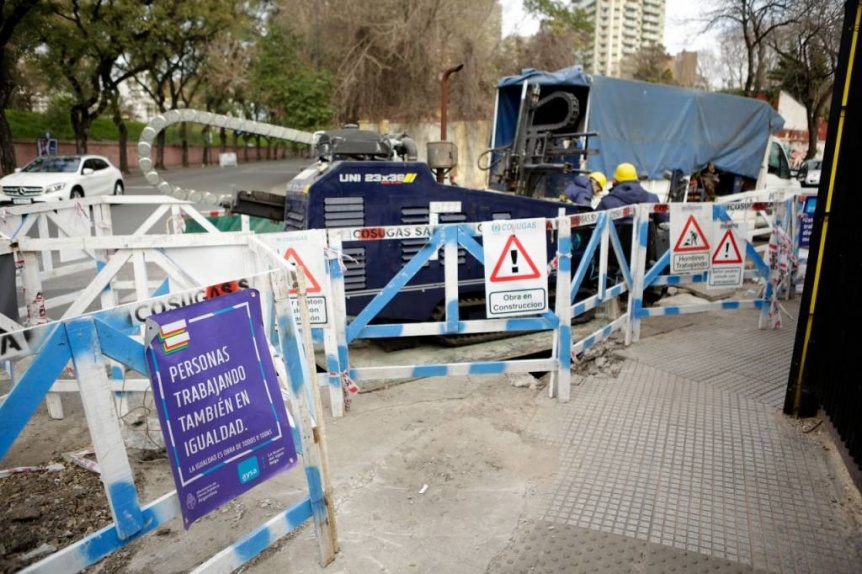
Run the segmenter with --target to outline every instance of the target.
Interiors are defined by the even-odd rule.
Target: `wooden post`
[[[145,527],[134,484],[133,475],[122,438],[120,424],[113,402],[111,386],[107,374],[93,318],[71,320],[67,325],[66,329],[82,402],[101,471],[101,475],[119,537],[124,540],[140,532]]]
[[[302,443],[302,454],[312,507],[312,514],[320,552],[320,564],[325,566],[334,560],[338,547],[331,490],[331,486],[327,484],[329,475],[328,462],[326,458],[325,437],[322,408],[313,412],[313,404],[319,404],[319,390],[310,372],[310,364],[299,344],[299,338],[290,303],[290,272],[282,268],[273,272],[271,279],[279,329],[279,337],[284,365],[289,377],[292,401],[296,408],[300,439]],[[303,319],[308,320],[307,302],[304,297],[298,301]],[[310,338],[310,324],[306,321],[302,327],[306,337]],[[317,423],[316,429],[312,423],[312,412]],[[305,293],[304,279],[300,290]],[[313,403],[309,405],[309,392]]]

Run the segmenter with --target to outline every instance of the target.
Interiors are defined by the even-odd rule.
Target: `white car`
[[[71,199],[101,195],[121,195],[124,191],[124,183],[122,174],[106,157],[97,155],[74,155],[72,156],[43,156],[36,159],[14,173],[0,179],[0,204],[24,204]]]
[[[797,174],[797,178],[800,182],[802,187],[819,187],[822,164],[822,160],[812,159],[804,162],[801,166]]]

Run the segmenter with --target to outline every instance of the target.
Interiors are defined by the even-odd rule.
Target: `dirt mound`
[[[113,522],[100,477],[97,473],[67,463],[62,471],[42,471],[13,474],[0,480],[0,531],[4,534],[0,544],[0,572],[5,573],[15,572]]]

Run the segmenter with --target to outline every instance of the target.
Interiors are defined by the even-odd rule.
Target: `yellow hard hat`
[[[588,178],[594,180],[599,185],[602,190],[605,188],[607,181],[606,176],[600,172],[596,171],[588,174]]]
[[[630,163],[622,163],[617,166],[614,175],[614,180],[618,182],[634,181],[638,181],[638,175],[635,166]]]

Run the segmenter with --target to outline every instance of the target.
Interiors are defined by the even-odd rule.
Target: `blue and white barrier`
[[[335,332],[328,336],[336,341],[337,353],[326,354],[331,374],[357,381],[438,376],[548,371],[552,373],[550,393],[564,402],[570,398],[570,368],[577,356],[617,331],[624,333],[626,345],[639,339],[641,320],[650,317],[721,310],[757,309],[761,311],[761,327],[774,290],[769,281],[770,267],[749,239],[744,248],[753,268],[745,271],[744,277],[765,282],[762,297],[744,300],[731,300],[687,306],[645,307],[643,293],[650,287],[676,286],[707,281],[708,273],[669,274],[670,251],[648,267],[647,248],[650,218],[656,213],[669,213],[669,206],[664,204],[645,204],[605,211],[558,217],[547,221],[547,231],[556,233],[556,254],[550,265],[556,268],[556,309],[537,316],[505,319],[463,320],[459,317],[457,251],[460,247],[466,254],[484,264],[482,246],[473,238],[480,235],[481,224],[469,223],[430,226],[427,232],[428,241],[352,320],[347,317],[343,269],[339,257],[345,241],[362,241],[363,236],[375,241],[400,240],[402,227],[328,229],[331,275],[335,304]],[[554,331],[552,357],[544,359],[363,367],[350,367],[349,346],[356,339],[429,335],[451,335],[477,333],[539,331]],[[391,324],[372,324],[373,319],[442,247],[444,251],[445,319],[437,322]],[[601,328],[577,341],[572,340],[571,320],[607,302],[623,296],[628,298],[626,309]],[[752,210],[772,213],[773,225],[785,228],[793,222],[783,200],[769,202],[750,202],[746,204],[712,205],[712,214],[715,221],[729,220],[728,210]],[[591,229],[583,255],[577,263],[572,261],[572,229]],[[615,223],[631,219],[633,227],[631,245],[622,245]],[[588,283],[595,286],[596,293],[578,301],[575,295]],[[611,254],[616,255],[617,267],[613,283],[608,273]]]
[[[554,234],[555,303],[554,309],[535,316],[474,320],[463,320],[459,311],[458,250],[484,264],[484,250],[477,240],[482,224],[467,223],[430,226],[423,246],[353,320],[347,318],[342,244],[362,236],[361,229],[330,229],[322,254],[328,274],[315,278],[329,287],[328,313],[333,319],[323,328],[311,325],[304,277],[266,242],[246,233],[170,237],[170,248],[191,249],[206,247],[242,250],[253,273],[243,273],[265,296],[264,314],[271,338],[280,350],[298,425],[296,434],[302,453],[308,490],[306,496],[200,566],[200,572],[223,572],[235,569],[309,518],[313,520],[319,543],[321,564],[331,561],[338,548],[318,385],[314,381],[312,338],[324,345],[333,417],[344,415],[343,390],[362,380],[455,375],[475,375],[551,371],[549,392],[563,402],[571,399],[571,368],[578,355],[617,331],[623,333],[627,344],[639,340],[641,320],[656,316],[750,308],[760,310],[760,327],[781,284],[775,281],[774,266],[747,240],[745,250],[754,268],[745,271],[745,278],[763,281],[763,295],[749,300],[733,300],[682,307],[645,307],[643,295],[646,288],[706,282],[708,273],[668,274],[669,253],[651,265],[646,261],[650,215],[669,211],[665,205],[638,205],[602,212],[560,216],[546,221],[546,232]],[[144,252],[156,252],[173,282],[190,289],[167,294],[163,282],[152,292],[144,270],[138,286],[139,302],[3,333],[16,343],[4,360],[33,356],[29,369],[20,373],[10,394],[0,400],[0,458],[4,455],[50,391],[58,389],[57,377],[71,359],[75,368],[75,390],[81,394],[113,517],[113,524],[51,555],[27,570],[34,572],[77,571],[146,534],[180,513],[175,491],[141,506],[120,435],[120,423],[112,402],[117,382],[106,375],[106,361],[146,373],[143,345],[135,338],[142,322],[142,304],[152,312],[171,299],[193,302],[203,283],[177,265],[163,238],[145,236],[119,237],[60,238],[64,248],[87,251],[103,258],[96,280],[85,290],[92,300],[104,292],[103,306],[117,302],[108,289],[123,260],[145,268]],[[546,359],[509,360],[365,367],[350,366],[350,343],[365,338],[529,331],[553,332],[551,356]],[[372,324],[376,315],[440,249],[444,249],[445,317],[440,321],[411,324]],[[579,340],[573,340],[571,320],[623,295],[628,297],[627,309],[612,321]],[[47,239],[21,237],[13,249],[25,259],[24,282],[40,280],[38,264],[27,267],[42,251],[56,247]],[[770,213],[775,229],[793,229],[795,204],[777,200],[743,207]],[[582,258],[573,262],[574,230],[590,230]],[[631,217],[633,224],[631,245],[622,244],[615,223]],[[716,204],[711,208],[714,221],[731,218],[728,206]],[[586,284],[595,285],[595,293],[579,300],[578,294]],[[615,254],[619,268],[613,276],[609,270],[610,257]],[[398,233],[383,233],[379,240],[397,240]],[[291,291],[297,292],[298,310],[290,304]],[[114,252],[109,262],[104,254]]]
[[[342,416],[356,381],[437,375],[516,372],[547,370],[553,373],[550,392],[562,400],[569,400],[568,372],[573,358],[619,329],[624,333],[627,344],[639,339],[640,321],[647,317],[728,309],[760,308],[762,326],[769,307],[765,304],[774,289],[767,279],[770,272],[758,249],[747,241],[746,250],[755,267],[744,274],[767,282],[762,299],[701,304],[687,307],[645,308],[642,291],[651,287],[675,286],[706,281],[707,273],[680,275],[667,274],[668,254],[647,269],[646,256],[648,222],[652,213],[669,210],[667,205],[629,206],[605,212],[591,212],[547,220],[548,233],[556,233],[555,254],[551,264],[556,266],[556,308],[539,316],[466,321],[458,315],[458,249],[482,263],[484,250],[476,240],[482,224],[472,223],[427,226],[422,235],[428,241],[354,319],[347,321],[343,242],[364,240],[393,241],[409,231],[415,233],[417,226],[328,229],[326,243],[317,256],[325,260],[326,276],[315,278],[329,290],[326,313],[333,319],[326,327],[312,326],[313,340],[324,345],[326,369],[324,380],[329,391],[332,416]],[[366,338],[528,331],[554,331],[552,357],[528,362],[511,361],[359,368],[350,366],[349,345],[357,339]],[[404,324],[373,324],[376,315],[441,248],[448,257],[444,261],[445,315],[442,321]],[[207,283],[193,277],[174,261],[170,251],[159,247],[148,238],[136,236],[124,239],[122,244],[85,292],[88,296],[72,304],[78,310],[101,294],[104,306],[112,303],[109,295],[113,277],[125,261],[133,262],[141,276],[136,278],[138,297],[150,297],[143,258],[153,258],[167,273],[172,285],[188,286]],[[243,244],[266,254],[263,258],[279,256],[271,250],[275,241],[292,233],[268,234],[265,242],[245,233],[222,233],[207,235],[173,237],[171,246],[187,247]],[[604,303],[627,295],[626,311],[605,326],[581,340],[565,342],[571,335],[570,320],[593,310]],[[772,193],[770,202],[752,200],[761,198],[747,195],[739,202],[713,205],[713,219],[728,219],[728,212],[771,214],[784,198]],[[71,238],[60,238],[62,245],[84,248],[95,255],[117,247],[109,237],[96,237],[84,242]],[[571,261],[572,230],[590,229],[583,256],[577,261]],[[53,244],[47,240],[22,238],[23,259],[33,261],[40,249],[49,249]],[[633,220],[632,245],[622,245],[615,224],[624,219]],[[771,215],[782,227],[793,226],[792,209]],[[609,283],[609,258],[615,255],[618,262],[614,284]],[[588,284],[595,287],[595,293],[578,300],[577,295]],[[126,389],[135,389],[134,381],[126,381]],[[31,274],[31,265],[25,265],[24,276]]]
[[[147,372],[144,346],[137,338],[136,303],[38,326],[14,334],[28,343],[27,353],[15,357],[32,356],[32,361],[0,405],[0,458],[4,457],[70,360],[73,364],[77,383],[114,523],[45,558],[24,571],[29,572],[64,572],[79,571],[158,527],[179,514],[179,503],[175,491],[141,507],[121,432],[120,421],[113,403],[113,387],[106,368],[106,358],[139,372]],[[319,394],[310,366],[311,330],[306,322],[301,332],[297,327],[290,301],[290,290],[295,289],[304,297],[305,289],[303,278],[289,265],[274,256],[275,270],[253,276],[249,281],[274,303],[282,360],[297,428],[295,433],[303,460],[308,491],[306,496],[199,567],[198,572],[227,572],[239,567],[310,518],[314,521],[319,543],[321,564],[331,563],[338,548]],[[307,321],[307,304],[300,300],[299,311]]]

